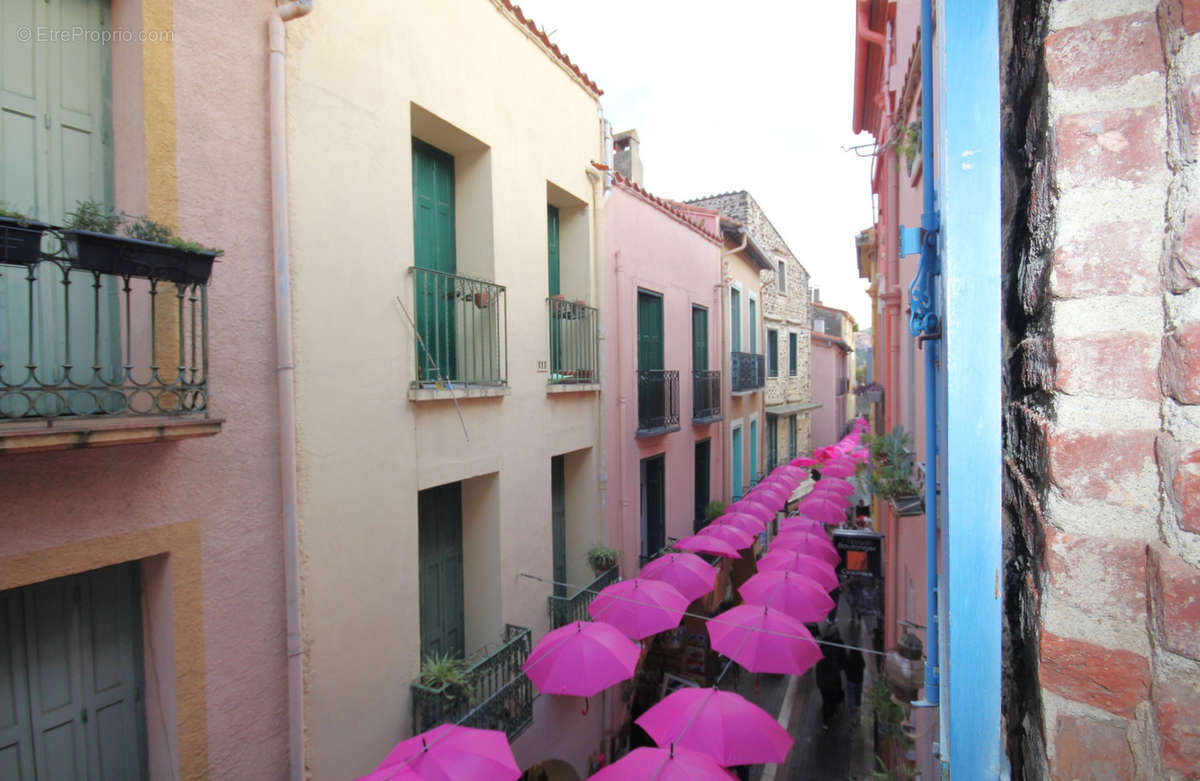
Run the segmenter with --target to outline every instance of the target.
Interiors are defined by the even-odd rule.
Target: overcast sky
[[[870,136],[855,137],[851,132],[854,55],[854,3],[745,0],[738,2],[655,0],[518,0],[521,7],[604,91],[601,101],[615,132],[635,128],[640,136],[645,188],[656,195],[681,200],[745,188],[754,196],[808,272],[824,303],[851,311],[863,327],[869,327],[869,299],[855,266],[854,235],[871,224],[870,161],[842,148],[870,142]]]

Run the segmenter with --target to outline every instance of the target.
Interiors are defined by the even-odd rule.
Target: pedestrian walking
[[[847,711],[851,720],[855,719],[861,700],[863,678],[865,662],[861,652],[857,649],[852,649],[847,652],[843,670],[845,675],[846,685]]]
[[[844,661],[844,651],[840,646],[841,640],[835,624],[828,623],[819,637],[824,641],[821,647],[823,658],[816,664],[816,683],[822,698],[822,713],[823,729],[828,731],[833,723],[839,705],[844,699],[842,680],[842,669]]]

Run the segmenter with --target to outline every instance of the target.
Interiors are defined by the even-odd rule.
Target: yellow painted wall
[[[535,641],[546,631],[548,586],[519,576],[518,572],[551,578],[550,458],[569,451],[568,520],[589,531],[567,536],[574,555],[598,525],[598,459],[581,456],[597,448],[598,393],[549,394],[537,363],[548,359],[546,208],[548,197],[577,210],[563,237],[563,293],[597,304],[591,264],[593,190],[585,168],[603,155],[597,102],[500,7],[489,0],[409,0],[393,3],[351,1],[317,4],[311,16],[288,24],[288,131],[296,341],[307,758],[314,779],[353,777],[374,768],[396,741],[410,735],[410,684],[419,671],[417,490],[463,479],[468,652],[497,639],[505,622],[533,627]],[[414,332],[396,297],[412,312],[412,230],[411,139],[415,134],[456,154],[458,269],[507,286],[508,395],[461,401],[467,436],[450,401],[409,401],[414,357]],[[514,746],[522,766],[553,757],[577,764],[586,757],[556,757],[552,749],[554,724],[536,722]]]

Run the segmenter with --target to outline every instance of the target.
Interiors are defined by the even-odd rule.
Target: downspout
[[[269,20],[269,116],[273,246],[274,250],[274,298],[281,496],[283,517],[289,719],[289,778],[293,781],[305,781],[305,763],[303,695],[303,652],[300,595],[300,559],[297,525],[297,456],[294,379],[294,349],[290,279],[289,214],[287,178],[285,36],[284,23],[309,14],[315,0],[296,0],[277,7]]]
[[[725,395],[725,408],[723,424],[721,428],[723,437],[722,452],[725,453],[725,442],[729,443],[729,452],[725,454],[723,469],[731,475],[729,498],[732,502],[740,487],[732,485],[732,472],[731,467],[733,462],[731,429],[732,417],[731,345],[726,342],[726,304],[728,300],[726,273],[726,258],[745,250],[750,238],[747,230],[743,226],[738,229],[743,239],[739,246],[721,254],[720,272],[721,276],[720,284],[721,342],[727,348],[722,350],[723,392],[726,386],[730,390]]]
[[[870,44],[878,45],[882,51],[886,51],[886,39],[883,34],[870,28],[869,19],[869,4],[870,0],[858,0],[856,18],[856,32],[859,38]]]

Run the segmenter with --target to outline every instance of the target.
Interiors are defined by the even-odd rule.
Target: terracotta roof
[[[603,171],[611,171],[615,183],[623,189],[628,191],[704,237],[715,244],[723,245],[723,237],[704,228],[698,220],[694,220],[670,201],[651,194],[642,187],[601,163],[592,162],[593,167]]]
[[[552,43],[543,30],[524,14],[521,8],[508,0],[494,0],[515,17],[517,22],[522,25],[556,57],[570,71],[575,74],[586,88],[597,97],[604,94],[597,84],[588,77],[556,44]]]

